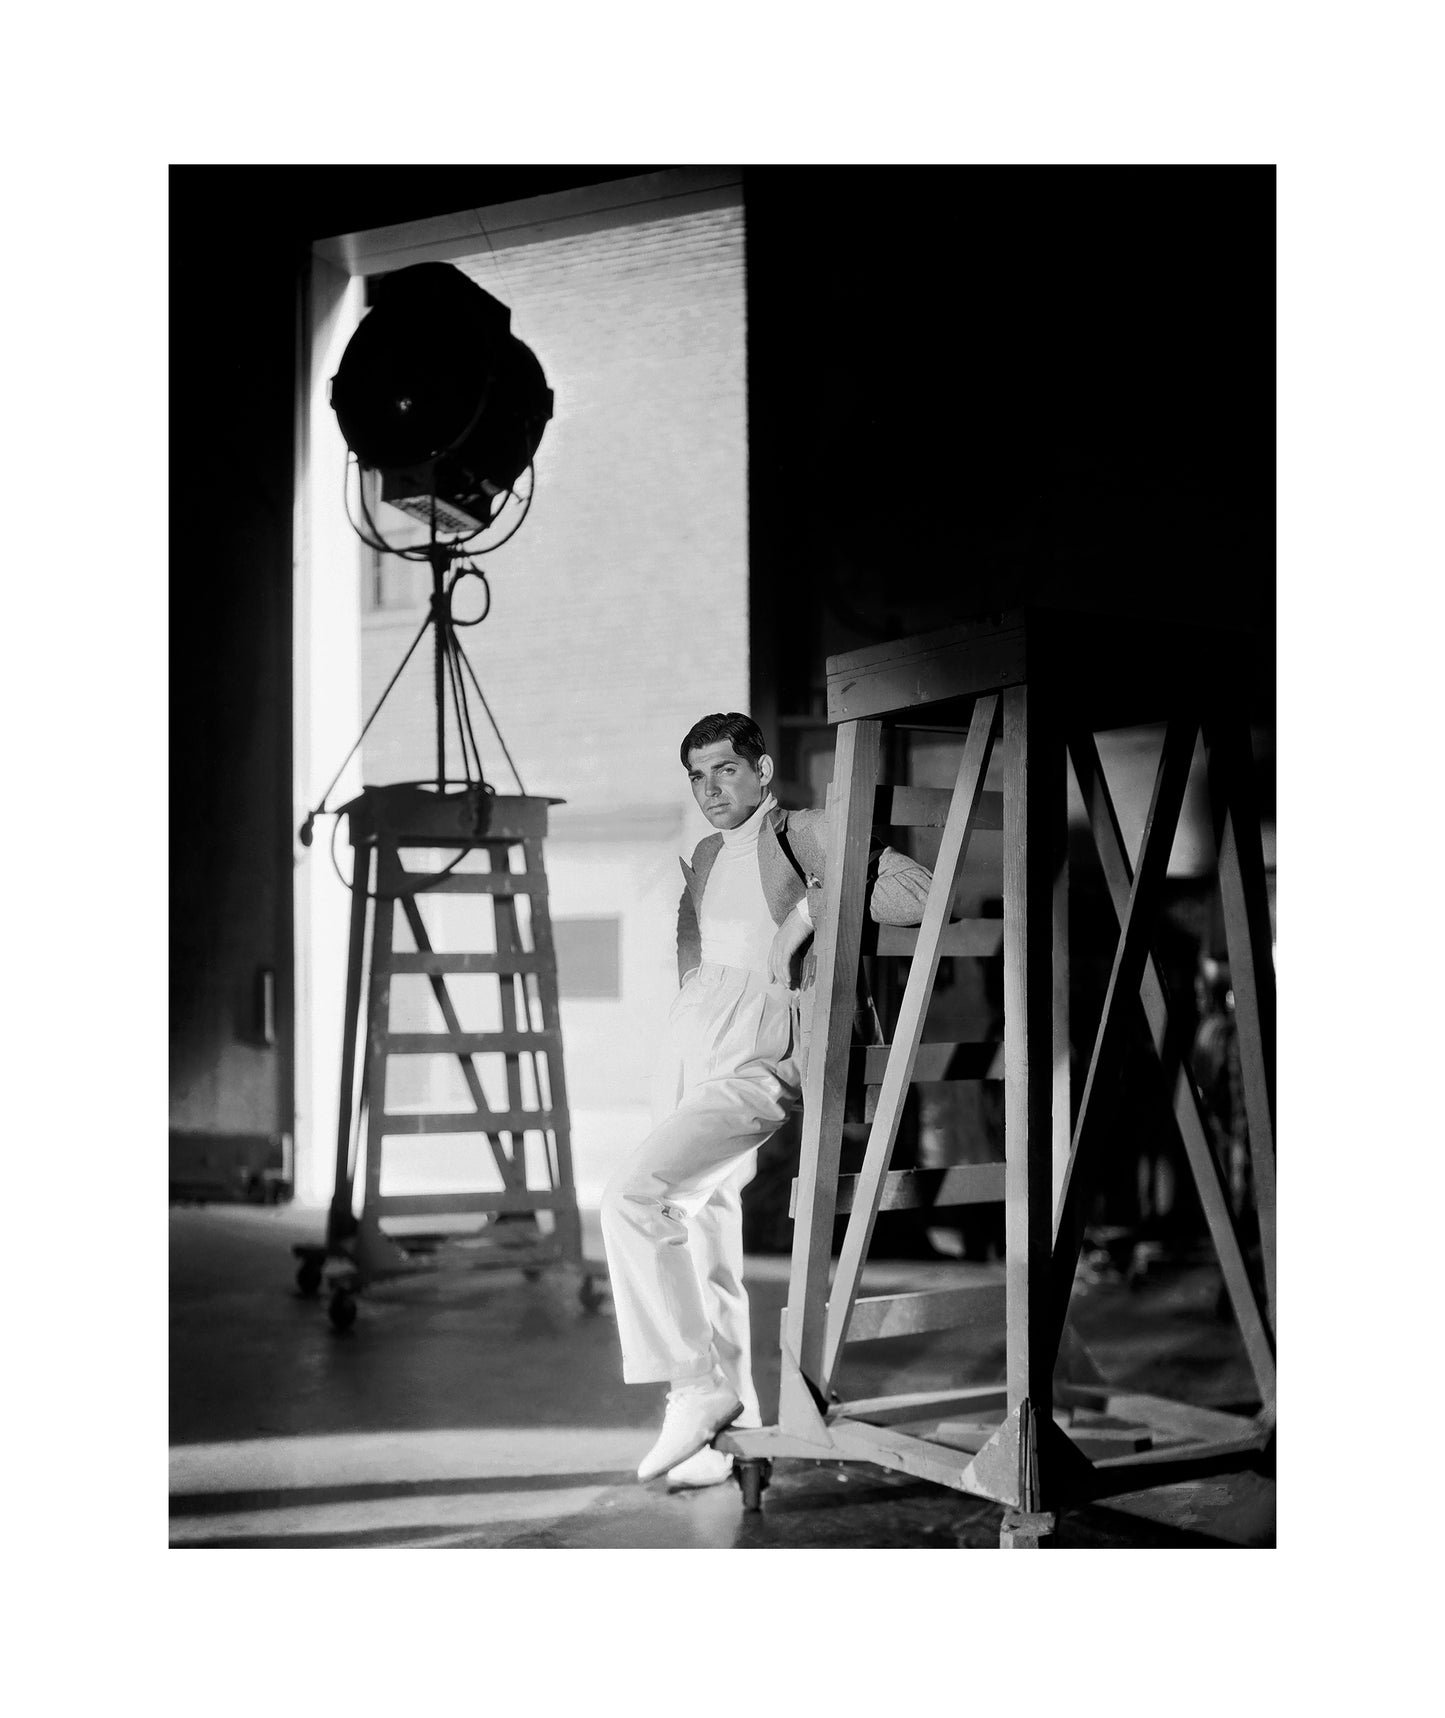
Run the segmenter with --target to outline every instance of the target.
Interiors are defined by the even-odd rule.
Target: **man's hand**
[[[793,968],[795,957],[813,935],[813,928],[796,907],[777,929],[769,953],[769,976],[775,982],[794,989]]]

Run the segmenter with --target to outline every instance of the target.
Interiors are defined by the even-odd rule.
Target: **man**
[[[712,1484],[728,1477],[732,1459],[708,1447],[725,1426],[762,1424],[751,1375],[747,1298],[742,1281],[741,1190],[753,1173],[757,1151],[800,1103],[802,1079],[797,965],[801,988],[811,983],[813,914],[825,876],[826,813],[781,810],[769,787],[775,769],[756,722],[736,712],[703,717],[679,748],[695,799],[715,832],[697,844],[677,920],[680,990],[670,1012],[653,1103],[658,1124],[607,1183],[601,1213],[626,1382],[671,1384],[662,1433],[637,1470],[643,1482],[666,1473],[671,1486]],[[922,917],[931,875],[904,855],[882,847],[870,861],[870,909],[878,923],[917,924]]]

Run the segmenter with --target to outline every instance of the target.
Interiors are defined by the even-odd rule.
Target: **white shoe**
[[[710,1446],[705,1446],[667,1472],[668,1490],[703,1488],[725,1482],[733,1473],[734,1457]]]
[[[714,1377],[673,1388],[669,1393],[663,1426],[658,1440],[639,1465],[637,1472],[640,1481],[646,1482],[669,1471],[706,1446],[742,1413],[742,1402],[730,1386]]]

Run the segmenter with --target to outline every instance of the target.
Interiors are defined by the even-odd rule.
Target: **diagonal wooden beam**
[[[515,896],[498,896],[493,903],[494,924],[498,954],[509,955],[521,953],[522,948]],[[519,1031],[522,1025],[522,1010],[517,1003],[518,974],[499,979],[499,994],[501,1017],[504,1030]],[[504,1057],[509,1108],[516,1112],[522,1110],[521,1055],[507,1052]],[[522,1134],[514,1132],[512,1136],[513,1152],[512,1160],[518,1187],[526,1187],[525,1141]],[[536,1065],[533,1057],[533,1079],[540,1105],[540,1085],[536,1078]],[[525,1007],[528,975],[520,975]],[[531,1025],[530,1013],[525,1024]]]
[[[1140,860],[1121,917],[1121,930],[1093,1048],[1061,1194],[1055,1212],[1053,1255],[1049,1287],[1049,1335],[1056,1344],[1061,1336],[1078,1261],[1101,1119],[1113,1102],[1129,1025],[1149,954],[1149,932],[1161,894],[1186,789],[1198,728],[1194,721],[1174,721],[1167,729],[1141,843]]]
[[[378,888],[372,914],[372,937],[366,1013],[367,1035],[363,1081],[367,1091],[365,1185],[363,1201],[364,1225],[374,1230],[376,1202],[380,1198],[384,1127],[386,1056],[386,1026],[389,1019],[391,972],[387,956],[392,944],[395,901],[381,883],[387,856],[396,850],[378,842]]]
[[[875,719],[842,722],[838,725],[821,918],[814,937],[817,957],[804,1085],[797,1206],[782,1346],[779,1423],[782,1430],[808,1436],[816,1432],[827,1296],[844,1107],[866,889],[866,873],[881,752],[881,723]]]
[[[367,915],[374,848],[370,843],[355,844],[354,856],[347,973],[345,994],[343,1040],[334,1183],[329,1218],[329,1231],[334,1238],[348,1233],[351,1223],[354,1180],[358,1148],[353,1142],[353,1107],[356,1100],[356,1070]]]
[[[540,999],[543,1025],[549,1039],[544,1054],[547,1090],[544,1094],[537,1070],[538,1056],[533,1053],[533,1066],[539,1101],[553,1112],[554,1122],[550,1131],[553,1186],[561,1190],[574,1188],[569,1106],[559,1022],[559,993],[554,936],[545,879],[542,839],[530,836],[524,843],[528,878],[539,886],[529,892],[533,946],[543,960],[541,970],[534,980]],[[582,1256],[580,1222],[574,1199],[556,1219],[568,1232],[567,1244],[572,1247],[579,1262]]]
[[[520,1164],[523,1186],[525,1182],[525,1168],[519,1151],[516,1164],[502,1146],[500,1133],[487,1131],[486,1135],[496,1168],[505,1188],[515,1190],[518,1185],[518,1168]],[[414,895],[408,892],[398,892],[397,896],[420,954],[429,954],[434,952]],[[489,1118],[491,1109],[470,1055],[458,1054],[458,1059],[469,1093],[481,1119]],[[442,974],[429,974],[431,987],[449,1034],[461,1035],[461,1026]],[[498,979],[504,993],[510,979]],[[504,1026],[510,1023],[504,1013]],[[513,1058],[508,1058],[509,1073]]]
[[[1027,1404],[1047,1410],[1058,1339],[1048,1340],[1048,1292],[1054,1199],[1054,1107],[1056,1095],[1057,964],[1054,943],[1060,872],[1067,862],[1067,776],[1061,709],[1040,678],[1037,684],[1008,687],[1003,696],[1004,823],[1003,890],[1005,1249],[1007,1265],[1006,1368],[1009,1408],[1003,1440],[1017,1437]]]
[[[975,703],[897,1021],[863,1163],[855,1184],[853,1204],[830,1294],[819,1387],[826,1393],[834,1376],[847,1332],[878,1210],[880,1196],[907,1095],[940,956],[940,946],[967,851],[999,722],[1001,700],[994,694],[981,697]]]
[[[1173,1069],[1172,1092],[1173,1111],[1255,1378],[1266,1406],[1273,1403],[1275,1392],[1274,1339],[1255,1293],[1217,1159],[1211,1149],[1201,1098],[1183,1054],[1169,1056]],[[1122,836],[1091,735],[1084,735],[1070,746],[1071,756],[1088,813],[1110,897],[1121,922],[1130,896],[1132,875]],[[1171,1034],[1167,998],[1152,951],[1145,964],[1141,985],[1141,999],[1155,1051],[1162,1059]]]
[[[1276,1015],[1271,933],[1252,755],[1243,722],[1207,723],[1208,757],[1222,903],[1228,949],[1266,1289],[1271,1309],[1276,1306],[1275,1059]]]

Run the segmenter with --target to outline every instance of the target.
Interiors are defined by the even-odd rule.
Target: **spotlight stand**
[[[509,1268],[529,1279],[560,1270],[574,1283],[584,1311],[601,1305],[606,1275],[584,1256],[573,1171],[554,944],[542,850],[552,798],[529,796],[518,775],[518,796],[501,796],[485,782],[471,721],[465,668],[514,776],[517,770],[456,634],[451,568],[469,555],[465,543],[439,539],[434,505],[424,557],[432,573],[427,618],[361,731],[354,755],[427,629],[433,633],[436,781],[367,786],[337,813],[347,815],[354,860],[335,1181],[324,1244],[295,1246],[297,1287],[305,1296],[327,1291],[329,1318],[339,1331],[355,1323],[358,1295],[373,1281],[459,1269]],[[382,1142],[435,1134],[474,1134],[490,1167],[493,1190],[399,1195],[382,1190]],[[391,1108],[387,1094],[391,1057],[454,1057],[473,1106],[448,1113]],[[417,898],[435,887],[491,901],[492,945],[468,949],[435,947]],[[392,1028],[391,987],[396,974],[424,974],[445,1030],[406,1032]],[[494,984],[501,1029],[467,1030],[448,977],[473,973]],[[450,674],[466,790],[448,793],[446,707]],[[499,1101],[484,1088],[474,1059],[488,1056],[503,1062],[506,1096]],[[417,870],[402,857],[407,850],[456,855],[435,873]],[[481,853],[481,870],[459,868],[468,853]],[[301,834],[308,846],[313,813]]]
[[[455,636],[445,579],[458,553],[453,545],[439,543],[433,517],[428,553],[432,577],[430,614],[434,637],[434,695],[436,715],[437,791],[443,793],[446,785],[446,746],[445,691],[446,667],[451,641]],[[461,697],[465,699],[465,689],[461,688]],[[459,743],[465,744],[459,734]]]

